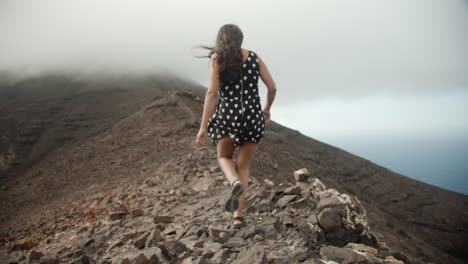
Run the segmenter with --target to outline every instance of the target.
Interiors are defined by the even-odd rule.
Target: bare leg
[[[244,207],[244,203],[246,195],[248,189],[249,173],[250,162],[254,154],[258,147],[258,143],[248,142],[248,141],[243,143],[240,147],[236,162],[235,168],[238,174],[240,180],[244,187],[244,193],[240,197],[239,204],[239,208],[234,212],[234,216],[242,216],[242,212]],[[235,220],[233,224],[239,224],[241,220]]]
[[[233,155],[235,148],[232,139],[229,137],[225,138],[221,138],[217,140],[217,146],[218,160],[220,167],[224,173],[228,181],[232,183],[239,178],[234,165],[233,159]]]

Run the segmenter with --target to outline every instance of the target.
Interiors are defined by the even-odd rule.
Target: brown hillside
[[[203,108],[204,88],[189,81],[174,77],[152,76],[111,76],[100,78],[78,78],[57,74],[14,81],[0,80],[0,210],[1,254],[11,257],[29,256],[31,249],[16,250],[13,241],[30,238],[40,229],[42,238],[37,238],[39,244],[54,244],[53,234],[71,234],[62,226],[69,221],[77,222],[76,208],[95,201],[97,195],[115,195],[123,201],[135,191],[141,199],[128,204],[145,208],[143,215],[152,217],[170,213],[178,217],[172,222],[195,224],[205,211],[221,216],[220,223],[229,223],[229,216],[220,212],[227,187],[217,166],[215,146],[209,144],[203,148],[196,148],[195,139]],[[255,199],[255,191],[268,196],[268,190],[277,190],[276,195],[283,195],[284,187],[296,185],[293,172],[301,168],[308,168],[311,179],[317,179],[340,193],[357,197],[367,212],[368,228],[377,239],[395,252],[394,257],[406,263],[467,263],[468,257],[465,247],[468,231],[468,203],[467,196],[430,185],[396,173],[346,151],[303,135],[299,132],[272,121],[268,126],[251,167],[252,187],[249,194],[252,201],[249,218],[254,222],[259,209]],[[81,256],[76,250],[70,241],[70,246],[56,254],[63,258]],[[328,236],[316,250],[317,258],[331,240]],[[169,194],[176,196],[174,201],[165,199],[155,204],[154,199]],[[83,226],[89,227],[93,222],[83,217]],[[298,263],[305,263],[306,258],[292,257]],[[192,206],[190,197],[196,195],[198,203]],[[243,256],[241,251],[235,255],[238,264]],[[275,263],[271,254],[263,260]],[[278,212],[272,209],[263,213],[273,215]],[[364,242],[362,237],[347,242]],[[272,195],[271,202],[276,202],[280,197]],[[278,243],[280,238],[270,237]],[[51,248],[41,247],[44,252]],[[206,174],[213,175],[212,181]],[[274,106],[271,114],[274,120]]]

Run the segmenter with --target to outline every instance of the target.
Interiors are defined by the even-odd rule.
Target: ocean
[[[350,137],[316,138],[319,140],[327,143],[369,160],[381,166],[398,173],[417,180],[436,186],[467,195],[468,195],[468,135],[464,136],[456,136],[438,135],[426,136],[422,135],[408,136],[398,136],[392,135],[387,137],[377,136],[370,136],[362,137],[356,136]]]

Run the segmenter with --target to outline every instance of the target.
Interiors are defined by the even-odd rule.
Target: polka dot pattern
[[[208,137],[212,143],[221,138],[230,137],[233,141],[235,147],[240,146],[243,142],[250,141],[258,144],[264,135],[265,129],[265,123],[258,89],[259,71],[258,59],[254,51],[250,51],[247,59],[242,65],[242,72],[240,81],[232,81],[228,83],[221,82],[218,93],[218,103],[215,111],[208,121]]]

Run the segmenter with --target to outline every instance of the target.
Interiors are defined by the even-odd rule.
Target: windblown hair
[[[234,81],[241,78],[241,74],[243,59],[242,51],[241,48],[243,40],[243,34],[240,28],[234,24],[225,24],[219,29],[216,40],[215,45],[211,46],[201,45],[197,46],[199,47],[210,50],[207,56],[202,56],[198,58],[210,58],[214,52],[217,56],[215,60],[218,62],[219,66],[220,82],[226,83],[230,81]]]

